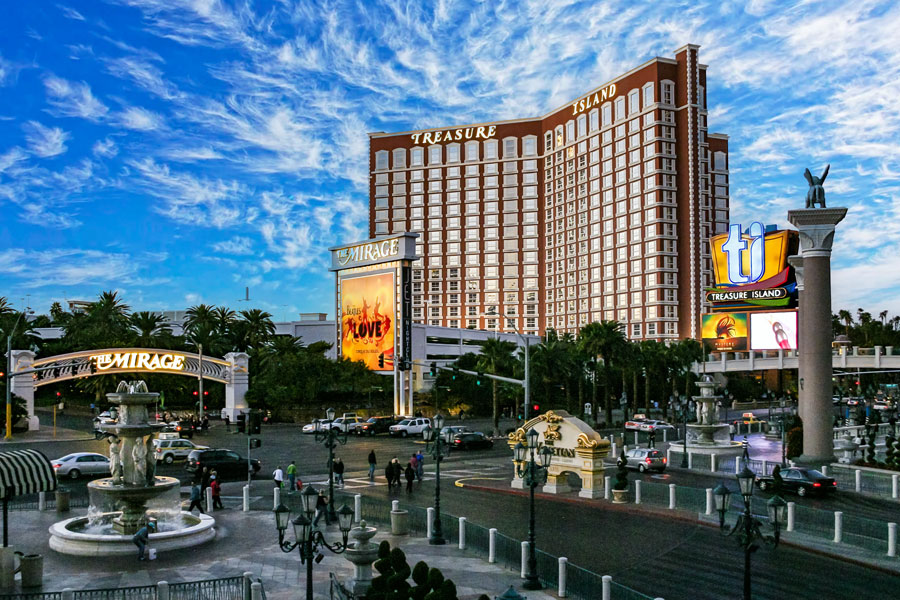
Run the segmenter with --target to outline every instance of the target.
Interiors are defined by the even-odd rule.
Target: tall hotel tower
[[[407,132],[370,134],[370,236],[406,231],[417,232],[420,261],[413,271],[413,321],[430,325],[542,334],[548,329],[575,333],[588,322],[614,319],[624,324],[630,340],[699,337],[699,320],[706,307],[703,289],[712,285],[709,236],[726,230],[729,206],[727,135],[707,134],[706,66],[698,62],[698,46],[686,45],[675,52],[675,59],[657,57],[543,116]]]

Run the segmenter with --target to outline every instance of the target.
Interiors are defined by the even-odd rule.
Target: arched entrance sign
[[[99,375],[133,373],[175,374],[225,383],[225,394],[226,406],[223,412],[234,420],[238,414],[248,408],[245,399],[249,379],[248,375],[249,355],[239,352],[228,353],[222,358],[203,356],[194,353],[163,349],[125,348],[104,349],[80,351],[36,360],[33,352],[26,350],[12,350],[12,374],[33,369],[40,369],[31,376],[13,377],[13,392],[26,400],[30,429],[38,429],[38,420],[34,413],[34,389],[47,384]]]
[[[604,439],[586,423],[564,411],[549,411],[530,420],[523,426],[508,436],[508,443],[511,449],[519,442],[527,444],[526,435],[529,430],[534,429],[539,432],[541,441],[551,449],[553,455],[548,471],[547,483],[543,487],[544,493],[563,493],[570,490],[566,480],[569,472],[575,473],[582,479],[582,487],[578,496],[588,498],[598,498],[603,496],[604,476],[604,467],[603,460],[610,452],[610,442]],[[524,488],[522,479],[516,473],[510,486],[520,489]]]

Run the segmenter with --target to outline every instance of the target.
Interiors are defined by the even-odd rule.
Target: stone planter
[[[612,489],[613,498],[612,503],[619,504],[623,504],[628,502],[628,489],[620,490]]]

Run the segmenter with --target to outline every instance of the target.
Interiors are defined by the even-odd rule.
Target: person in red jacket
[[[210,478],[210,487],[212,491],[213,505],[213,510],[220,509],[224,509],[221,499],[221,487],[217,478],[214,474]]]

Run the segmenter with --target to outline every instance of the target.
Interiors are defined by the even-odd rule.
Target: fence
[[[248,574],[241,576],[220,579],[189,582],[168,583],[162,582],[154,585],[85,590],[66,590],[55,592],[10,594],[0,595],[0,599],[7,600],[257,600],[257,597],[251,594],[251,582]],[[261,597],[263,594],[261,582],[259,588]]]

